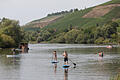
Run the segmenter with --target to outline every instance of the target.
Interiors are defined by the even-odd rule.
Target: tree
[[[19,23],[18,21],[11,21],[11,24],[8,25],[4,27],[6,28],[1,29],[4,31],[2,33],[12,37],[15,41],[16,45],[20,44],[18,43],[21,42],[22,38],[21,32],[22,34],[22,32],[20,28]]]
[[[38,37],[37,40],[38,43],[41,43],[39,42],[43,41],[42,37]]]
[[[84,43],[84,34],[78,34],[77,39],[76,37],[76,42],[80,44],[80,43]]]
[[[73,8],[72,10],[71,8],[69,12],[73,12]]]
[[[18,46],[19,42],[21,42],[24,35],[22,35],[22,31],[19,24],[19,21],[12,20],[5,18],[3,18],[0,23],[0,33],[3,37],[2,36],[3,41],[2,39],[3,43],[4,43],[4,39],[5,41],[4,36],[6,39],[10,39],[11,43],[15,42],[13,43],[15,44],[14,47],[17,46]],[[7,47],[9,46],[4,44],[3,45],[5,45]],[[8,43],[10,43],[9,41]]]
[[[113,34],[117,34],[117,28],[119,25],[115,22],[110,22],[112,23],[105,24],[102,28],[102,30],[104,38],[111,38],[112,33]]]
[[[79,11],[77,7],[75,10],[74,8],[74,12]]]
[[[46,30],[46,31],[43,32],[41,37],[43,37],[41,38],[45,41],[49,40],[48,39],[51,35],[51,33]]]
[[[96,42],[94,43],[99,44],[103,44],[104,38],[102,37],[100,37],[94,41]]]
[[[9,47],[7,48],[11,47],[14,47],[15,46],[15,42],[14,39],[11,39],[13,38],[7,35],[3,34],[1,35],[0,35],[2,39],[2,43],[1,43],[0,47],[4,48]]]
[[[65,37],[64,39],[65,32],[64,32],[62,33],[61,33],[57,35],[56,34],[56,38],[52,40],[51,41],[51,42],[58,43],[65,43]]]
[[[68,43],[76,43],[76,39],[78,35],[80,32],[79,30],[73,29],[71,30],[65,34],[64,39],[65,37],[65,42]]]

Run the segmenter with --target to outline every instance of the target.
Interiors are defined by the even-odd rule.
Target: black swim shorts
[[[68,61],[68,58],[64,58],[64,62]]]

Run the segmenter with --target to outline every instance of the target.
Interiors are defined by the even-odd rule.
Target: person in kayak
[[[63,54],[64,58],[64,65],[68,65],[68,55],[66,51],[65,50]]]
[[[57,54],[55,50],[53,53],[54,59],[54,61],[57,61]]]

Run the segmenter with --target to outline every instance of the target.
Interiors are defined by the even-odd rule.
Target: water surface
[[[2,53],[5,53],[1,51],[0,58],[0,80],[109,80],[111,77],[116,75],[117,74],[118,74],[120,67],[120,49],[119,47],[114,45],[115,48],[109,49],[107,49],[105,45],[93,45],[75,44],[29,44],[29,47],[30,49],[28,53],[20,53],[21,57],[17,58],[7,58],[6,56],[7,54],[11,54],[11,52],[4,54]],[[73,63],[69,61],[70,67],[67,71],[67,68],[66,70],[62,68],[63,62],[63,58],[62,54],[65,49],[68,53],[69,57],[73,62],[77,64],[76,68],[72,68],[75,66],[72,64]],[[51,63],[52,59],[52,53],[55,49],[56,50],[58,55],[58,59],[59,63],[57,64],[53,64]],[[101,50],[104,51],[105,55],[103,58],[99,57],[98,56],[96,53]]]

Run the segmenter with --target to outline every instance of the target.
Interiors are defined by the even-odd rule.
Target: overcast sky
[[[0,18],[6,17],[7,18],[18,20],[19,20],[21,25],[22,25],[33,20],[42,18],[43,17],[47,16],[47,14],[54,12],[60,11],[73,9],[76,8],[81,9],[87,7],[85,8],[97,5],[105,2],[109,1],[111,0],[0,0]]]

